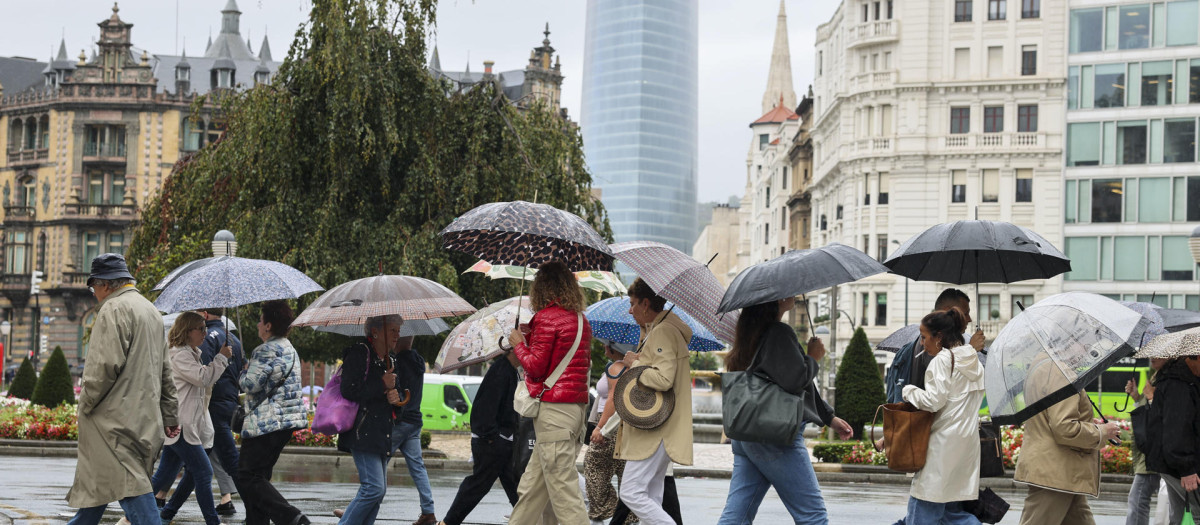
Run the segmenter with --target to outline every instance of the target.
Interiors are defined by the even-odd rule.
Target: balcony
[[[64,204],[64,211],[67,218],[74,218],[132,220],[136,217],[136,207],[133,203],[119,204],[100,204],[80,202],[73,202]]]
[[[1033,149],[1045,147],[1045,135],[1037,132],[1030,133],[997,133],[975,134],[958,134],[948,135],[943,138],[943,148],[948,149],[965,149],[969,148],[984,149]]]
[[[69,288],[87,288],[87,281],[90,275],[88,272],[62,272],[62,287]]]
[[[896,80],[896,71],[879,71],[877,72],[867,72],[856,75],[850,79],[849,86],[851,93],[874,90],[892,89]]]
[[[29,164],[34,164],[48,160],[48,148],[32,149],[22,149],[10,148],[8,151],[8,163],[13,166]]]
[[[853,152],[855,155],[878,154],[889,154],[893,152],[893,147],[894,141],[889,137],[881,138],[861,139],[853,143]]]
[[[31,206],[9,205],[4,205],[5,219],[5,223],[28,222],[32,222],[35,218],[35,207]]]
[[[897,41],[899,36],[899,25],[898,20],[887,20],[869,21],[848,28],[846,42],[848,48],[853,48]]]
[[[90,142],[85,144],[83,153],[84,161],[111,161],[124,162],[126,157],[126,145],[122,143],[113,144],[111,143],[98,143]]]

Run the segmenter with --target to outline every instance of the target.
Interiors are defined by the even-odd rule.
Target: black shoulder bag
[[[265,402],[270,400],[278,388],[287,381],[299,356],[295,356],[288,370],[283,376],[280,382],[272,386],[264,398],[247,411],[242,404],[239,404],[231,419],[231,429],[235,432],[240,434],[243,430],[245,419],[248,413],[255,410]]]

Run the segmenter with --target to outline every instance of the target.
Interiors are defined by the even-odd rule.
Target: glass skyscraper
[[[581,120],[586,158],[596,186],[600,189],[616,241],[645,240],[662,242],[688,253],[697,236],[698,32],[698,9],[696,0],[588,0]]]

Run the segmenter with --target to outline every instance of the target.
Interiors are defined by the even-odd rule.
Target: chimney
[[[495,61],[487,60],[483,62],[485,71],[484,72],[485,75],[491,75],[494,62]]]
[[[237,243],[233,234],[227,230],[220,230],[214,237],[212,243],[212,248],[214,257],[225,256],[236,256]]]

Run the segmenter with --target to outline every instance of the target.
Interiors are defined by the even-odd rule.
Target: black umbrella
[[[920,324],[910,324],[896,331],[877,344],[877,349],[894,353],[897,352],[906,345],[916,340],[920,335]]]
[[[591,270],[612,271],[614,257],[606,242],[587,221],[575,214],[546,205],[520,201],[483,204],[465,213],[440,232],[444,248],[467,253],[493,264],[515,265],[535,269],[548,262],[557,260],[566,264],[571,271],[587,271]]]
[[[1164,328],[1169,332],[1177,332],[1193,328],[1200,327],[1200,312],[1196,312],[1183,309],[1160,309],[1156,311],[1162,318]]]
[[[797,250],[788,252],[774,259],[751,266],[737,275],[725,293],[717,310],[718,313],[727,312],[748,306],[802,295],[807,293],[858,280],[888,271],[885,267],[861,251],[839,243],[833,243],[817,249]]]

